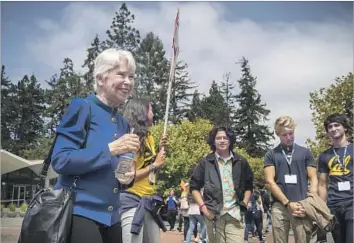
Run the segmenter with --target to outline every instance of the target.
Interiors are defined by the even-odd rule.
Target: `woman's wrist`
[[[157,169],[158,168],[155,162],[151,164],[150,163],[149,170],[151,172],[155,172]]]
[[[199,206],[199,210],[202,211],[202,209],[205,205],[206,206],[204,202]]]

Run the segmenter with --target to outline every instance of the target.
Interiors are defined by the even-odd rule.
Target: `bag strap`
[[[40,177],[40,181],[38,185],[42,185],[43,188],[44,186],[45,179],[46,177],[51,163],[51,159],[54,148],[55,145],[58,137],[58,135],[56,132],[55,138],[53,142],[49,152],[43,163],[43,164],[39,177]],[[91,107],[89,103],[85,98],[84,101],[88,104],[89,108],[89,119],[87,119],[85,126],[85,130],[87,131],[84,143],[82,147],[86,147],[87,139],[90,127],[91,119]]]

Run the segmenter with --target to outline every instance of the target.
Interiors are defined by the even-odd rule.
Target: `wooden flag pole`
[[[172,45],[173,50],[171,64],[169,78],[168,89],[167,94],[167,98],[165,114],[164,127],[163,134],[166,134],[167,130],[167,126],[169,114],[169,108],[171,92],[172,84],[174,80],[176,64],[177,59],[179,51],[178,44],[178,40],[179,20],[179,10],[178,8],[175,22],[173,40],[173,47]]]

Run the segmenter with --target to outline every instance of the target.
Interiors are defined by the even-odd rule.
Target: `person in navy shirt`
[[[349,141],[348,137],[346,134],[350,128],[346,116],[341,114],[336,113],[327,117],[324,122],[324,127],[326,132],[332,141],[332,146],[320,154],[318,160],[319,182],[318,191],[321,198],[326,201],[327,199],[327,204],[331,211],[336,217],[337,223],[332,231],[332,235],[335,243],[353,243],[353,143]]]
[[[134,84],[135,62],[131,52],[115,49],[107,49],[98,55],[94,62],[95,94],[88,95],[85,99],[79,98],[73,99],[56,130],[57,137],[52,156],[52,168],[60,175],[54,188],[70,187],[77,178],[73,210],[72,226],[69,243],[121,243],[121,228],[119,214],[120,203],[119,196],[121,186],[115,176],[115,171],[119,162],[120,155],[137,152],[140,148],[138,135],[131,134],[128,122],[118,113],[117,108],[120,104],[124,103],[130,94]]]

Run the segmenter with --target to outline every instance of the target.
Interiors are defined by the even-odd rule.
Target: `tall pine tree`
[[[36,140],[43,134],[43,123],[44,125],[43,116],[44,110],[45,108],[43,104],[44,102],[44,93],[39,83],[34,75],[29,78],[26,74],[21,81],[19,81],[16,87],[16,97],[14,97],[16,101],[17,107],[17,112],[16,117],[13,121],[14,126],[13,135],[14,143],[11,149],[13,153],[22,156],[25,149],[33,148],[37,146]]]
[[[234,92],[235,90],[235,85],[231,83],[230,78],[230,72],[224,74],[223,80],[221,83],[221,88],[220,86],[221,93],[223,96],[226,104],[227,116],[227,123],[233,128],[236,121],[235,122],[236,106],[236,96]]]
[[[53,130],[57,125],[62,118],[65,112],[68,105],[73,98],[78,97],[85,97],[87,94],[85,88],[84,90],[85,85],[82,80],[81,76],[74,71],[74,64],[70,58],[65,58],[63,62],[64,66],[61,70],[59,76],[55,75],[47,82],[51,88],[50,90],[47,90],[46,94],[48,106],[47,113],[50,117],[50,121],[48,125],[48,129]]]
[[[138,97],[143,97],[147,98],[151,100],[156,97],[155,90],[157,86],[163,83],[167,82],[168,76],[168,61],[165,57],[165,52],[163,44],[161,40],[150,31],[142,41],[136,53],[136,64],[137,62],[136,78],[135,95]]]
[[[227,105],[224,98],[221,93],[220,88],[217,84],[215,80],[214,80],[211,85],[209,92],[209,96],[204,96],[201,103],[203,117],[201,118],[208,119],[216,126],[231,126],[228,122],[228,116]]]
[[[261,101],[261,96],[256,89],[257,78],[252,76],[248,60],[243,57],[241,61],[242,76],[240,80],[238,81],[241,91],[236,97],[239,107],[236,112],[237,123],[235,127],[236,134],[238,135],[238,144],[247,151],[248,154],[254,157],[259,157],[264,156],[270,145],[270,139],[274,138],[268,127],[265,123],[270,112],[270,110],[266,109],[266,104]]]
[[[154,113],[154,120],[159,121],[163,119],[164,113],[164,106],[166,99],[166,93],[162,98],[160,94],[161,87],[164,87],[168,80],[168,71],[169,73],[168,61],[165,57],[165,52],[163,44],[159,37],[155,35],[150,31],[142,41],[140,45],[136,52],[136,60],[137,66],[135,87],[133,95],[134,96],[147,99],[151,101],[153,107]]]
[[[104,44],[106,48],[117,48],[126,50],[130,51],[134,53],[138,47],[141,39],[139,31],[133,27],[134,22],[136,17],[128,10],[126,3],[123,3],[118,11],[119,12],[115,12],[115,17],[114,17],[109,30],[106,31],[108,37]]]
[[[193,92],[192,104],[191,102],[191,107],[188,113],[188,117],[189,121],[193,122],[196,121],[197,118],[202,118],[203,116],[202,102],[200,98],[200,94],[199,94],[198,90],[195,90],[194,94]]]
[[[2,65],[1,74],[1,148],[11,151],[11,146],[13,143],[14,121],[16,117],[17,113],[17,109],[18,109],[16,101],[16,87],[12,84],[10,79],[6,75],[5,71],[5,67],[6,66]]]
[[[170,119],[173,124],[176,124],[188,117],[188,113],[191,107],[191,99],[193,96],[192,90],[196,88],[195,83],[191,81],[189,74],[187,70],[188,66],[186,62],[179,61],[176,66],[175,78],[171,88],[171,96],[170,107],[171,112]],[[160,98],[163,99],[163,97]]]
[[[88,70],[83,76],[83,77],[85,81],[85,86],[83,87],[87,93],[93,91],[94,79],[93,75],[94,69],[94,62],[96,58],[104,49],[104,43],[100,41],[100,40],[97,34],[91,44],[91,45],[87,50],[87,58],[86,58],[82,67],[86,67]]]

